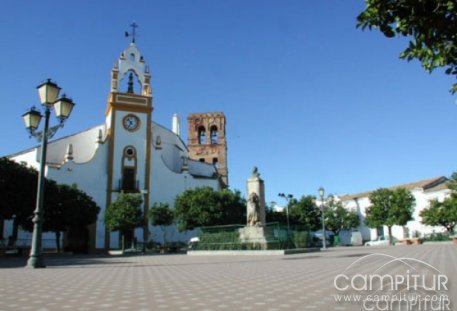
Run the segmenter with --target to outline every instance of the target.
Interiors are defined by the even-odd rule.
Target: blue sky
[[[223,111],[227,118],[229,176],[231,187],[245,192],[245,180],[256,165],[265,181],[267,201],[282,201],[277,197],[278,191],[296,195],[316,195],[320,185],[333,194],[353,193],[450,174],[457,169],[457,114],[456,97],[448,93],[454,78],[443,75],[442,69],[428,75],[417,62],[408,63],[397,58],[407,43],[403,38],[387,39],[378,32],[361,31],[355,28],[357,16],[365,6],[362,0],[327,0],[315,1],[293,0],[251,0],[85,1],[35,1],[7,0],[1,2],[0,25],[1,50],[0,103],[2,109],[0,127],[0,155],[7,155],[35,145],[24,129],[21,116],[30,106],[39,104],[35,87],[48,77],[56,81],[78,105],[57,138],[103,123],[112,66],[130,41],[122,36],[134,19],[139,25],[137,44],[151,68],[154,105],[153,120],[170,128],[172,113],[179,113],[182,119],[183,139],[187,140],[186,114],[196,112]]]

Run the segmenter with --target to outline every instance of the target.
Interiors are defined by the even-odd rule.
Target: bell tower
[[[226,119],[224,113],[220,112],[213,112],[209,113],[200,113],[190,114],[188,117],[188,139],[189,157],[194,160],[212,164],[216,167],[224,187],[228,187],[227,147],[226,134]]]
[[[135,43],[135,30],[137,24],[133,23],[132,43],[122,52],[111,73],[111,84],[106,113],[106,122],[107,140],[109,144],[108,155],[106,208],[115,200],[120,192],[137,193],[143,194],[143,213],[147,213],[149,204],[151,161],[152,115],[153,110],[149,68]],[[143,228],[143,241],[148,241],[148,227],[146,222]],[[110,248],[110,233],[105,231],[105,248]]]

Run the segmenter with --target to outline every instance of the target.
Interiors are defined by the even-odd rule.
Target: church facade
[[[195,140],[195,137],[205,137],[201,126],[189,125],[189,147],[181,140],[179,116],[173,115],[172,131],[153,121],[153,100],[149,68],[134,41],[123,52],[111,71],[111,84],[105,117],[105,123],[66,137],[49,142],[46,163],[46,177],[62,184],[76,184],[78,188],[91,196],[101,209],[97,222],[89,229],[88,250],[116,248],[118,244],[118,234],[109,232],[104,226],[103,217],[105,209],[114,201],[120,192],[139,193],[143,196],[143,212],[146,213],[153,204],[163,202],[173,207],[176,196],[187,189],[205,186],[218,190],[227,186],[227,145],[225,133],[225,117],[223,113],[191,114],[209,129],[211,137],[207,140]],[[33,148],[8,156],[13,160],[27,163],[31,166],[38,168],[40,162],[39,155],[39,148]],[[157,234],[150,225],[146,224],[135,231],[135,238],[139,241],[157,240]],[[180,233],[174,227],[169,229],[168,236],[173,240],[186,240],[192,233]],[[200,156],[202,152],[206,154],[211,150],[217,150],[218,156],[204,158]],[[20,232],[19,239],[28,239],[31,235],[25,232]],[[127,90],[121,90],[122,81],[128,80]]]

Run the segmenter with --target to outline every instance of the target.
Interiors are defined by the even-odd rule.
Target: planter
[[[413,242],[409,239],[406,239],[402,241],[403,245],[411,245],[412,243]]]
[[[423,239],[419,238],[413,240],[414,244],[415,245],[419,245],[423,244]]]
[[[124,254],[125,253],[121,250],[110,250],[109,249],[108,254],[114,256],[119,256]]]

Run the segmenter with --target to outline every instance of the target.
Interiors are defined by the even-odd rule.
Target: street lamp
[[[34,106],[23,115],[25,126],[29,132],[31,137],[36,137],[41,143],[40,166],[38,180],[36,206],[34,212],[34,216],[32,220],[34,225],[30,255],[27,263],[27,267],[32,268],[44,268],[45,266],[42,255],[42,231],[43,213],[45,170],[47,145],[48,139],[52,138],[59,128],[62,127],[65,121],[69,116],[75,104],[72,100],[64,96],[58,99],[60,88],[49,79],[37,87],[42,107],[44,111],[45,123],[43,131],[36,131],[43,116]],[[50,110],[53,105],[55,113],[59,121],[58,125],[49,128],[49,124]]]
[[[287,232],[289,236],[290,229],[289,216],[289,212],[288,207],[290,199],[294,198],[292,194],[285,195],[284,193],[279,193],[278,195],[279,197],[283,197],[287,201],[286,210],[287,228]]]
[[[321,209],[322,227],[322,234],[323,248],[325,251],[326,247],[326,232],[325,228],[324,209],[324,199],[325,189],[322,187],[321,186],[318,190],[321,200]]]

